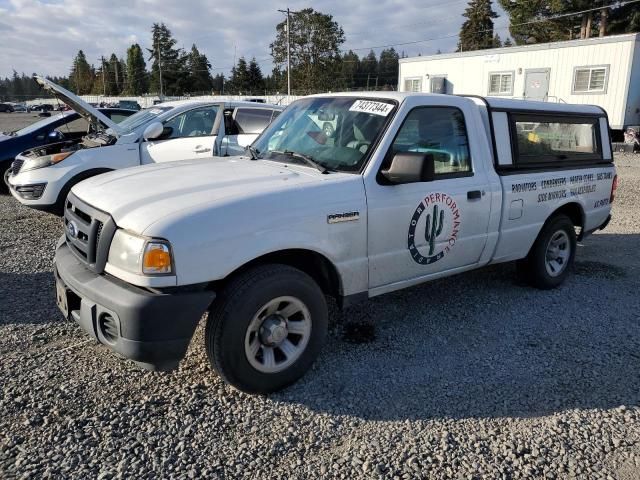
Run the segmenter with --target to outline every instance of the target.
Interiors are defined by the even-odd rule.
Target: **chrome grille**
[[[109,215],[83,202],[72,194],[69,194],[65,205],[64,220],[66,241],[70,248],[79,259],[86,263],[89,268],[97,273],[102,273],[108,257],[108,251],[115,229],[115,224]]]

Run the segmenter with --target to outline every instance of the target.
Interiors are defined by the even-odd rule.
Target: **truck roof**
[[[560,103],[528,100],[491,97],[469,96],[462,94],[457,96],[465,97],[470,99],[477,98],[481,98],[485,100],[491,108],[505,110],[519,110],[553,112],[577,113],[603,115],[604,111],[601,107],[593,105]],[[409,97],[451,97],[451,95],[428,93],[398,92],[381,91],[371,91],[367,92],[345,92],[321,94],[312,95],[311,97],[348,97],[369,98],[386,99],[398,101],[400,103]]]

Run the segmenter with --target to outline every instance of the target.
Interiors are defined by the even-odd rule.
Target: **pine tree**
[[[121,70],[117,56],[113,52],[108,61],[106,71],[106,87],[107,95],[116,96],[120,94],[122,86],[122,79]]]
[[[133,44],[128,48],[127,53],[126,69],[128,80],[126,92],[131,95],[140,95],[148,91],[148,75],[141,47],[137,44]]]
[[[249,88],[249,75],[247,63],[244,57],[240,57],[237,64],[231,69],[231,76],[226,88],[226,93],[239,94],[246,93]]]
[[[191,50],[188,55],[187,62],[187,68],[189,73],[187,90],[191,92],[205,92],[209,93],[213,87],[213,81],[210,72],[211,66],[205,54],[200,53],[195,44],[193,44]]]
[[[177,43],[167,26],[163,23],[158,24],[154,23],[152,27],[152,49],[147,49],[150,55],[148,59],[153,61],[152,63],[150,79],[150,90],[159,93],[161,92],[166,95],[176,95],[181,94],[187,83],[188,71],[186,67],[187,56],[182,49],[174,47]],[[161,64],[162,70],[162,90],[160,83],[160,73],[159,64]]]
[[[248,66],[248,86],[249,92],[254,93],[262,93],[264,90],[264,80],[261,69],[256,60],[254,56]]]
[[[503,46],[504,47],[509,47],[513,46],[513,42],[512,41],[509,37],[504,41]]]
[[[336,77],[339,77],[341,67],[339,47],[345,41],[344,32],[338,23],[334,21],[332,16],[316,11],[312,8],[306,8],[292,15],[290,19],[290,26],[292,85],[297,93],[307,93],[331,90],[336,83]],[[276,26],[276,38],[271,45],[272,54],[274,62],[279,71],[286,73],[287,43],[286,19]]]
[[[357,78],[360,68],[360,60],[357,54],[350,49],[348,52],[343,54],[341,60],[341,87],[350,90],[354,89],[358,87]]]
[[[387,88],[396,89],[398,80],[399,70],[399,55],[392,46],[391,48],[382,50],[380,56],[378,64],[379,86],[383,86]]]
[[[494,46],[493,19],[498,17],[497,13],[493,10],[491,0],[471,0],[463,16],[467,19],[462,25],[459,36],[458,51],[467,51],[491,48]]]
[[[83,51],[80,49],[74,60],[70,74],[70,80],[73,90],[77,95],[81,95],[90,93],[92,89],[94,74],[92,67],[89,64]]]
[[[596,36],[640,31],[640,5],[636,4],[621,5],[617,0],[559,0],[499,0],[500,4],[510,17],[510,33],[517,45],[536,43],[543,43]],[[613,7],[599,10],[588,11],[578,15],[565,15],[568,13],[594,9],[594,7]]]
[[[360,87],[368,89],[372,89],[378,80],[378,62],[375,53],[372,49],[366,57],[362,58],[360,63],[359,82]]]
[[[221,94],[224,92],[225,86],[225,82],[226,80],[224,74],[216,74],[214,78],[213,79],[213,83],[212,87],[215,93],[217,94]]]

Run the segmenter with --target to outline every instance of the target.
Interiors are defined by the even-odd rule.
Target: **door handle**
[[[211,148],[201,147],[203,146],[198,146],[192,151],[195,153],[205,153],[211,151]]]
[[[468,200],[476,200],[481,198],[482,196],[482,192],[479,190],[472,190],[474,191],[469,191],[467,192],[467,196]]]

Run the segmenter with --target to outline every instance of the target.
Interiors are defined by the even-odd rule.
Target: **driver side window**
[[[435,175],[449,175],[464,174],[472,172],[471,162],[467,132],[463,112],[453,107],[418,107],[410,112],[399,131],[390,150],[387,160],[389,163],[396,153],[408,152],[425,153],[433,155],[435,163]]]
[[[171,132],[163,139],[169,139],[189,137],[206,136],[213,135],[213,127],[217,112],[217,106],[209,106],[195,109],[182,113],[170,119],[164,123],[164,129],[171,128]]]

